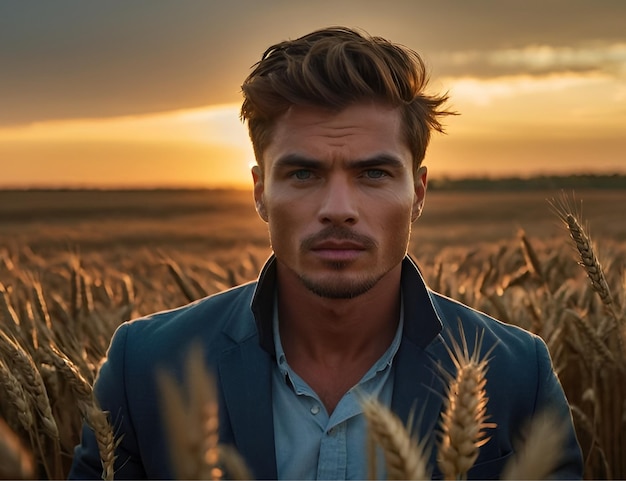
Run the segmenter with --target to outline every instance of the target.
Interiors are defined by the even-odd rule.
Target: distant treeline
[[[430,190],[490,191],[517,191],[540,190],[569,189],[626,189],[626,174],[599,175],[595,174],[578,174],[565,176],[538,176],[527,178],[512,177],[508,178],[462,178],[458,179],[440,178],[429,179],[428,186]]]
[[[428,190],[447,191],[521,191],[567,189],[591,189],[614,190],[626,190],[626,173],[622,174],[584,174],[536,176],[526,178],[516,177],[496,178],[484,177],[452,178],[442,177],[428,177]],[[25,188],[4,187],[0,186],[0,192],[58,192],[183,192],[201,192],[226,193],[238,191],[245,192],[249,189],[242,188],[236,189],[226,187],[199,187],[169,186],[155,187],[121,187],[117,188],[91,187],[47,187]]]

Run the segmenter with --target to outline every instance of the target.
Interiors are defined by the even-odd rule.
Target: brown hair
[[[405,137],[413,155],[415,170],[420,166],[430,139],[430,130],[444,131],[438,117],[455,113],[441,108],[448,99],[447,95],[429,96],[423,92],[429,80],[424,63],[417,53],[403,46],[392,43],[380,37],[373,37],[345,27],[332,27],[316,31],[294,40],[284,41],[268,48],[242,85],[244,100],[241,110],[241,119],[248,122],[248,128],[257,161],[262,168],[262,154],[270,143],[275,121],[293,105],[307,105],[339,110],[364,99],[379,100],[401,109],[404,121]]]

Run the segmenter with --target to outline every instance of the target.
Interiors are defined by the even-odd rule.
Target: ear
[[[414,199],[411,218],[412,222],[415,222],[420,216],[422,212],[425,200],[425,196],[427,187],[427,170],[426,166],[421,166],[416,172],[414,176]]]
[[[254,165],[251,170],[253,181],[253,190],[256,210],[258,214],[263,221],[268,222],[268,217],[265,205],[264,196],[264,177],[263,172],[260,166]]]

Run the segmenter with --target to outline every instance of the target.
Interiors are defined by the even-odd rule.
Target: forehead
[[[335,111],[317,107],[293,106],[276,121],[271,139],[263,157],[266,162],[292,153],[305,154],[321,159],[339,156],[357,157],[380,153],[386,153],[403,157],[407,154],[410,158],[409,146],[403,135],[401,110],[384,104],[369,102],[353,104],[339,111]]]

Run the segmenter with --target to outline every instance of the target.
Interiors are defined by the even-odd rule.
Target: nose
[[[323,224],[330,224],[339,225],[343,224],[354,225],[358,220],[358,208],[356,194],[354,186],[351,186],[349,180],[342,176],[337,176],[328,180],[327,188],[323,192],[318,215],[319,221]]]

